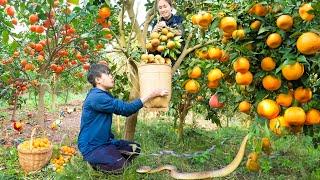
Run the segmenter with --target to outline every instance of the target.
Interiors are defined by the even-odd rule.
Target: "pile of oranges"
[[[142,53],[141,59],[142,63],[147,63],[166,64],[171,64],[171,59],[169,58],[175,59],[177,58],[177,54],[180,53],[181,44],[182,40],[181,38],[174,29],[172,29],[164,27],[160,31],[151,33],[148,40],[147,39],[146,48],[148,52],[149,53],[143,54]]]
[[[32,141],[32,145],[30,140],[25,141],[19,145],[21,148],[22,149],[28,150],[33,149],[38,149],[40,150],[49,148],[51,146],[51,142],[47,139],[49,138],[37,138]]]
[[[51,159],[51,163],[54,171],[56,171],[58,173],[62,172],[64,168],[65,165],[70,161],[71,157],[75,155],[76,153],[76,149],[74,147],[68,146],[61,146],[60,149],[60,155],[59,155],[55,158]]]

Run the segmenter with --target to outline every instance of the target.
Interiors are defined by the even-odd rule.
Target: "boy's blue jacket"
[[[100,89],[96,88],[92,88],[89,92],[83,104],[81,120],[79,137],[78,138],[78,147],[83,156],[86,157],[90,152],[99,147],[103,145],[107,145],[112,143],[114,136],[111,131],[112,119],[112,115],[113,113],[118,115],[129,116],[133,114],[143,107],[143,102],[139,99],[133,100],[132,102],[128,103],[115,98],[109,93]]]

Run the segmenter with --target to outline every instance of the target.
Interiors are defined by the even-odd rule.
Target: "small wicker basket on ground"
[[[32,148],[32,144],[34,140],[34,135],[36,131],[36,129],[40,127],[41,126],[35,126],[32,131],[29,145],[30,144],[29,148],[24,148],[22,147],[22,143],[18,145],[17,150],[18,150],[19,162],[21,166],[22,169],[27,173],[34,171],[35,171],[42,169],[49,162],[52,155],[53,145],[50,143],[49,147],[36,149],[37,148]]]

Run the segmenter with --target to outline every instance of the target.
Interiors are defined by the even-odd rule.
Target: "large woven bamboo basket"
[[[42,149],[38,149],[32,148],[32,144],[34,139],[34,135],[36,131],[36,129],[40,127],[41,126],[35,126],[32,131],[30,141],[30,147],[31,148],[27,149],[22,148],[21,144],[18,145],[17,150],[18,150],[19,162],[21,166],[22,169],[27,173],[34,171],[40,170],[41,169],[49,162],[52,155],[52,151],[53,147],[51,143],[48,148]]]
[[[140,92],[140,97],[147,94],[151,91],[157,88],[163,88],[168,90],[169,92],[168,96],[162,97],[157,97],[151,100],[150,100],[144,104],[144,107],[147,108],[155,110],[167,110],[168,108],[171,97],[171,87],[172,81],[171,70],[171,66],[170,66],[166,64],[143,64],[138,67],[139,78]]]

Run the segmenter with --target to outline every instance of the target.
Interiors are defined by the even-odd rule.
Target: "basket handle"
[[[30,142],[29,148],[30,148],[31,150],[32,146],[34,140],[34,136],[36,132],[37,129],[41,129],[41,126],[37,125],[35,126],[34,126],[31,133]],[[43,132],[43,129],[42,130]]]

